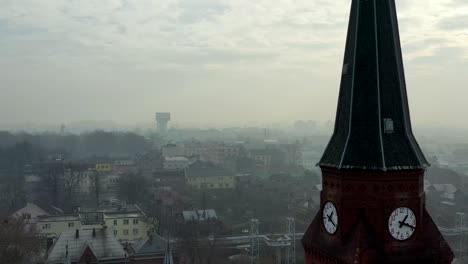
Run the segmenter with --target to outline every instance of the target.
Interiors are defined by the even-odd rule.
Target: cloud
[[[13,88],[2,88],[10,98],[20,98],[25,91],[43,100],[42,105],[50,104],[45,111],[31,99],[15,105],[3,95],[0,101],[0,121],[9,118],[6,113],[23,111],[22,119],[49,120],[63,118],[88,119],[92,113],[97,113],[95,118],[112,119],[114,111],[122,111],[122,105],[135,110],[122,112],[119,117],[131,122],[152,111],[158,105],[186,116],[186,120],[195,119],[188,95],[206,106],[214,102],[207,97],[219,90],[231,95],[232,107],[229,111],[231,120],[242,120],[246,114],[265,120],[313,117],[320,119],[333,119],[349,14],[350,0],[327,1],[323,0],[143,0],[134,1],[126,0],[0,0],[0,78]],[[434,67],[453,51],[453,56],[466,57],[468,38],[465,19],[468,15],[468,9],[462,0],[434,0],[418,1],[397,0],[404,55],[411,69],[417,71]],[[236,104],[250,110],[258,106],[257,98],[264,98],[262,102],[275,109],[275,99],[282,103],[284,97],[293,102],[284,107],[284,113],[278,110],[268,116],[268,110],[260,113],[235,108]],[[65,105],[76,111],[50,111]],[[114,100],[104,101],[98,99],[114,93]],[[63,102],[52,102],[49,98],[61,95]],[[320,102],[311,106],[310,100],[321,98]],[[208,113],[212,110],[207,107],[200,112]],[[220,121],[227,117],[212,117]],[[461,8],[452,8],[455,3]],[[79,108],[86,104],[86,109]]]
[[[445,18],[440,21],[438,25],[440,29],[445,30],[463,30],[468,31],[468,16],[466,15],[459,15],[457,16]]]

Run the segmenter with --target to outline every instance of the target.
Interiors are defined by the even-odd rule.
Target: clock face
[[[389,218],[388,225],[389,231],[393,238],[397,240],[402,241],[409,239],[412,236],[416,229],[416,217],[412,210],[406,207],[400,207],[392,212]]]
[[[329,234],[333,234],[336,232],[338,225],[338,214],[336,208],[332,202],[328,202],[324,205],[323,210],[323,224],[325,229]]]

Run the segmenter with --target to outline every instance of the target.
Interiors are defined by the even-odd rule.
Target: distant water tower
[[[167,125],[171,118],[171,114],[166,112],[159,112],[157,113],[156,114],[157,131],[163,134],[167,132],[168,127]]]

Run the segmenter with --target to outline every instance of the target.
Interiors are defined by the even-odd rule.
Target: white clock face
[[[336,208],[333,203],[329,202],[328,202],[324,205],[323,210],[323,224],[325,229],[329,234],[333,234],[336,232],[338,225],[338,214]]]
[[[392,212],[389,218],[388,225],[389,231],[392,237],[400,241],[403,241],[408,239],[412,236],[416,229],[416,217],[412,210],[406,207],[400,207]]]

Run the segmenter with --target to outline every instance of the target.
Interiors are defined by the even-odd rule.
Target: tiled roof
[[[167,240],[157,235],[155,235],[146,238],[135,245],[134,250],[136,254],[146,254],[161,253],[165,252],[167,245]]]
[[[93,237],[93,230],[80,230],[78,240],[75,236],[77,231],[68,231],[61,233],[59,237],[51,249],[47,261],[48,264],[55,263],[63,263],[66,257],[66,248],[68,244],[68,254],[72,262],[77,262],[80,258],[86,246],[89,246],[98,259],[123,259],[126,253],[123,247],[116,239],[112,233],[112,231],[107,229],[94,230],[97,236]]]
[[[184,220],[187,221],[195,221],[195,220],[199,221],[203,221],[209,219],[217,219],[217,216],[215,210],[211,209],[205,209],[207,210],[188,211],[184,211],[182,212]]]
[[[211,167],[190,167],[186,169],[186,176],[189,177],[212,177],[229,176],[234,175],[225,169],[220,167],[213,166]]]
[[[31,218],[36,218],[39,216],[48,216],[49,214],[44,210],[38,206],[34,204],[30,203],[27,203],[26,206],[17,211],[13,214],[13,216],[18,217],[22,217],[24,213],[25,214],[29,214]]]

